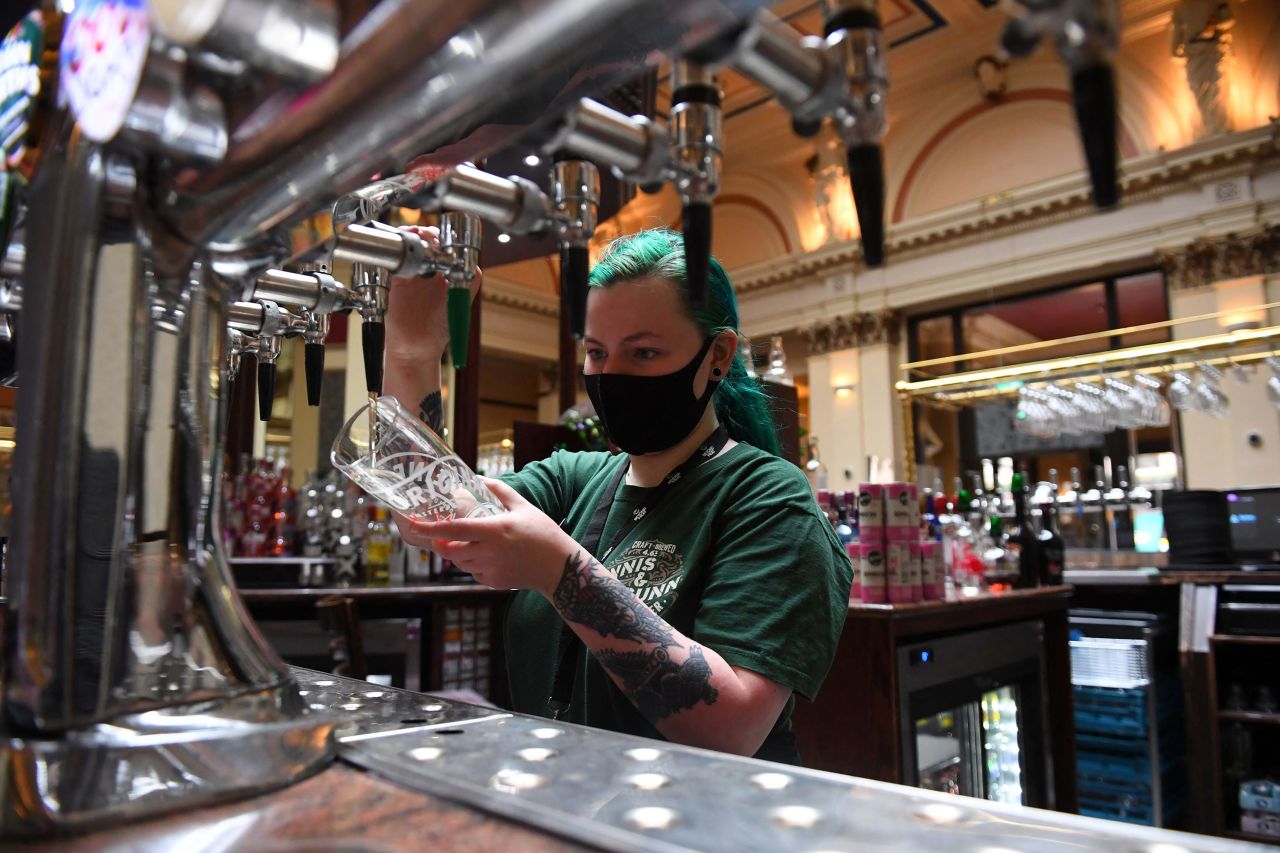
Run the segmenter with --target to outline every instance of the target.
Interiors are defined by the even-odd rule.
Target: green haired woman
[[[696,311],[688,300],[682,238],[670,230],[649,230],[613,241],[591,273],[586,318],[584,379],[587,392],[619,454],[561,452],[487,485],[509,511],[499,517],[430,523],[399,521],[406,542],[431,548],[492,588],[517,590],[506,619],[506,655],[514,710],[711,749],[799,763],[790,721],[795,693],[812,700],[829,670],[846,612],[852,570],[843,548],[815,503],[803,472],[777,457],[778,444],[762,393],[738,355],[738,313],[731,284],[719,262],[711,261],[707,299]],[[402,400],[422,400],[422,418],[437,428],[440,421],[439,362],[447,340],[442,281],[396,279],[387,316],[386,392]]]

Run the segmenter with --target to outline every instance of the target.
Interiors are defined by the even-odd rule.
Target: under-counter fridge
[[[1053,807],[1045,708],[1046,694],[1041,627],[1039,622],[1022,622],[898,647],[901,705],[905,712],[901,725],[905,782],[924,788],[1011,804]]]

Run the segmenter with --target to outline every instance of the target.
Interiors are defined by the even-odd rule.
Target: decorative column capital
[[[822,355],[835,351],[878,344],[898,345],[902,325],[900,315],[891,309],[883,309],[875,312],[858,312],[836,316],[813,323],[804,330],[809,343],[809,355]]]
[[[1210,286],[1219,281],[1269,273],[1280,270],[1280,225],[1267,225],[1257,232],[1245,235],[1230,234],[1209,238],[1199,238],[1184,247],[1158,251],[1158,260],[1165,273],[1170,290],[1183,290]]]

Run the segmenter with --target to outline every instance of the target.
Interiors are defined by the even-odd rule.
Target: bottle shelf
[[[1224,710],[1219,712],[1219,718],[1224,721],[1234,721],[1251,723],[1280,725],[1280,713],[1272,713],[1241,711]]]
[[[1229,838],[1263,844],[1273,845],[1277,843],[1280,839],[1275,836],[1251,833],[1240,830],[1227,829],[1224,834]]]
[[[1209,636],[1212,643],[1219,644],[1258,645],[1280,645],[1280,636],[1246,635],[1227,635],[1216,634]]]

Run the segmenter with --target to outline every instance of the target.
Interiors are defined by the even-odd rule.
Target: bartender
[[[703,748],[799,764],[790,720],[795,696],[814,698],[833,660],[846,612],[852,566],[799,469],[781,459],[763,393],[738,354],[738,311],[731,283],[720,264],[712,259],[706,303],[695,311],[688,300],[682,237],[664,228],[615,239],[591,273],[586,320],[584,378],[587,392],[618,454],[560,451],[488,486],[509,512],[497,517],[429,523],[401,521],[402,536],[411,544],[431,548],[489,587],[518,589],[506,619],[506,654],[514,710]],[[442,424],[439,363],[448,341],[442,279],[395,279],[386,318],[386,392],[402,400],[422,400],[421,415],[437,432]],[[433,229],[413,229],[432,242]]]

